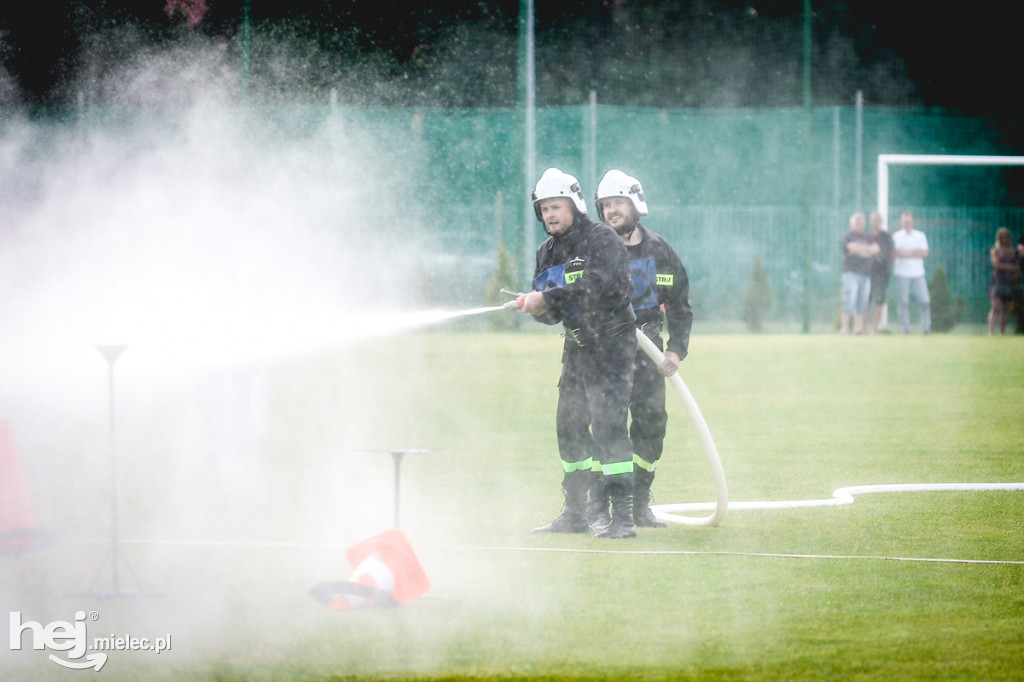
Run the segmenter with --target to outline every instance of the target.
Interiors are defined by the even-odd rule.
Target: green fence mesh
[[[840,239],[854,210],[870,211],[875,205],[878,154],[1008,154],[1008,148],[988,121],[914,109],[833,107],[812,110],[810,136],[805,136],[802,109],[715,110],[631,108],[600,105],[541,108],[536,115],[536,174],[553,165],[580,177],[590,206],[597,176],[617,167],[641,179],[652,211],[645,224],[667,237],[678,249],[691,276],[691,297],[698,320],[738,321],[755,255],[761,257],[776,303],[767,320],[798,324],[807,305],[815,324],[829,326],[837,315],[840,274]],[[280,145],[317,135],[325,140],[321,152],[343,165],[347,154],[379,153],[392,171],[367,179],[366,196],[376,202],[399,202],[405,219],[390,227],[389,238],[414,241],[423,252],[419,260],[425,292],[436,292],[440,304],[478,304],[494,270],[499,242],[506,245],[520,264],[520,287],[527,287],[532,268],[527,229],[535,245],[545,238],[526,201],[529,190],[523,171],[522,113],[512,109],[474,110],[333,107],[267,108],[244,115],[258,144]],[[1008,226],[1016,240],[1024,231],[1024,210],[1007,205],[1007,169],[994,167],[899,167],[891,169],[890,216],[910,207],[930,241],[929,276],[940,263],[948,275],[953,295],[965,299],[967,322],[983,322],[987,310],[986,289],[991,270],[987,255],[997,227]],[[135,130],[140,139],[154,122],[172,127],[184,112],[82,108],[32,113],[31,118],[55,128]],[[51,141],[39,143],[36,156],[57,152]],[[804,197],[810,201],[810,226],[805,225]]]

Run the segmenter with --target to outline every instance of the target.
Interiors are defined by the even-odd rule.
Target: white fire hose
[[[724,472],[718,452],[706,423],[697,404],[677,371],[667,378],[683,403],[700,437],[711,470],[716,492],[716,501],[712,513],[705,517],[697,517],[683,516],[659,510],[657,505],[650,507],[656,516],[664,521],[696,526],[716,526],[723,520],[728,508],[728,492]],[[657,346],[638,328],[636,332],[639,346],[657,367],[666,359]],[[516,297],[516,300],[510,301],[496,309],[522,310],[522,293],[501,289],[501,293]]]
[[[713,512],[707,517],[692,517],[660,512],[657,505],[651,507],[656,516],[665,521],[697,526],[706,525],[717,526],[725,516],[728,506],[728,491],[724,472],[718,452],[708,427],[696,402],[677,371],[667,378],[684,405],[699,435],[711,470],[716,492],[716,501]],[[665,360],[664,354],[640,329],[636,330],[638,345],[657,367]]]

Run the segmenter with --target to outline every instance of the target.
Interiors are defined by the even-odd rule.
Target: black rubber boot
[[[589,528],[586,517],[589,482],[589,471],[565,473],[562,486],[565,497],[562,513],[548,525],[533,529],[533,533],[585,533]]]
[[[595,532],[603,531],[611,522],[611,517],[609,511],[609,498],[605,482],[604,474],[600,471],[591,471],[590,476],[590,481],[588,502],[586,518],[590,529]]]
[[[635,480],[634,497],[634,522],[637,527],[650,527],[657,528],[666,527],[667,523],[658,520],[651,510],[649,504],[651,497],[651,486],[655,476],[654,472],[643,469],[637,469],[634,473]]]
[[[634,484],[632,472],[627,474],[615,474],[606,478],[606,487],[612,504],[612,520],[608,527],[594,536],[598,538],[617,539],[630,538],[636,536],[633,514]]]

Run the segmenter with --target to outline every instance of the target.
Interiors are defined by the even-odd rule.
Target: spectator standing
[[[893,263],[893,242],[882,217],[878,211],[872,211],[869,217],[870,230],[869,234],[879,246],[879,252],[872,264],[870,299],[874,306],[872,324],[872,334],[887,330],[887,290],[891,275]]]
[[[1017,312],[1017,333],[1024,333],[1024,296],[1024,292],[1019,288],[1017,292],[1017,296],[1015,300]],[[1021,276],[1021,281],[1024,282],[1024,234],[1018,240],[1017,248],[1018,258],[1020,266]]]
[[[868,303],[871,289],[871,277],[874,260],[879,253],[879,247],[869,235],[865,233],[866,220],[862,211],[852,214],[849,221],[850,229],[842,239],[843,262],[842,283],[842,304],[840,334],[847,335],[851,333],[851,319],[853,334],[861,334],[865,332]]]
[[[924,334],[930,334],[931,328],[930,299],[927,282],[925,275],[924,260],[930,254],[926,234],[914,228],[914,218],[911,211],[907,210],[900,215],[901,229],[893,235],[893,241],[895,261],[893,273],[896,279],[899,304],[899,315],[901,325],[905,334],[910,334],[910,298],[912,293],[917,302],[919,311],[921,329]]]
[[[1020,265],[1020,258],[1012,242],[1012,237],[1007,227],[1002,227],[997,230],[994,246],[990,250],[990,258],[993,270],[988,290],[988,296],[991,305],[988,317],[988,334],[992,335],[998,323],[999,334],[1004,335],[1009,316],[1010,307],[1015,297],[1018,286],[1017,278]]]

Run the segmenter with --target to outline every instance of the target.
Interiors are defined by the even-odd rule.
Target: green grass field
[[[108,444],[102,370],[84,410],[0,389],[40,523],[61,537],[46,551],[0,559],[0,608],[44,624],[95,611],[88,636],[172,637],[170,651],[113,651],[100,673],[67,671],[47,659],[47,651],[0,649],[3,680],[63,680],[87,674],[103,680],[561,680],[1024,680],[1024,491],[887,493],[862,496],[848,506],[731,511],[720,526],[642,529],[633,540],[605,541],[585,536],[536,536],[528,531],[558,515],[561,500],[553,421],[561,343],[554,330],[505,334],[437,329],[274,362],[266,368],[264,403],[245,391],[211,394],[194,374],[136,381],[127,355],[121,371],[119,498],[125,586],[162,594],[110,599],[69,596],[73,592],[108,589],[111,583]],[[971,335],[877,336],[704,334],[697,330],[681,372],[715,437],[733,501],[821,499],[843,486],[890,483],[1019,482],[1024,475],[1024,337],[991,338]],[[386,448],[438,449],[406,456],[402,467],[401,522],[432,583],[429,595],[397,609],[328,612],[306,594],[315,583],[349,577],[344,549],[393,525],[393,462]],[[681,404],[669,393],[670,433],[655,487],[655,503],[712,502],[715,492],[703,451]],[[218,451],[219,417],[234,414],[236,444],[251,434],[251,447],[232,457]]]

